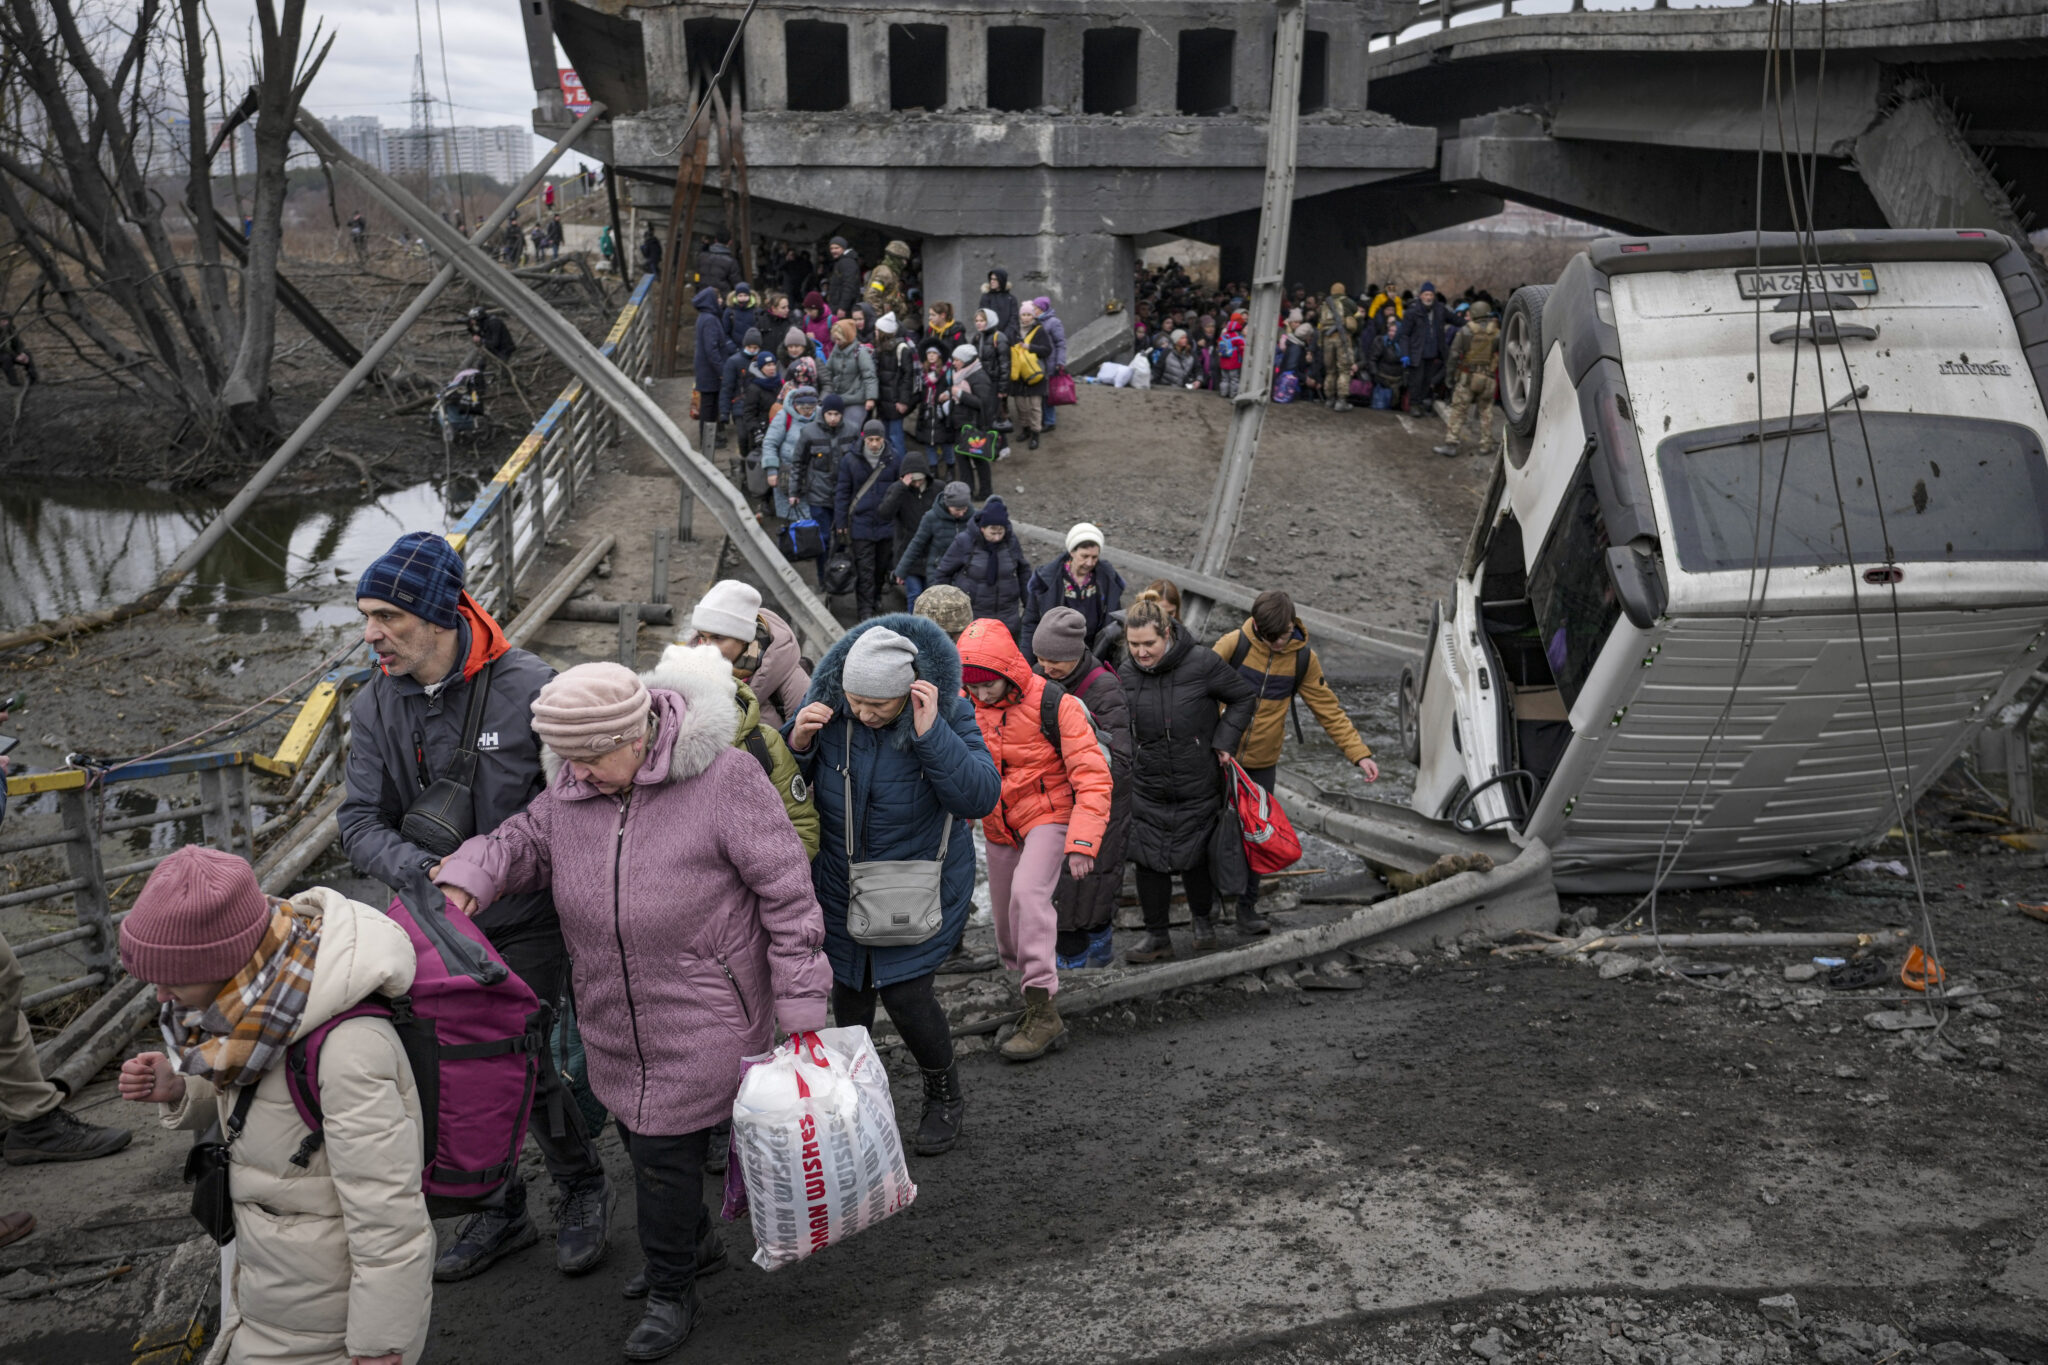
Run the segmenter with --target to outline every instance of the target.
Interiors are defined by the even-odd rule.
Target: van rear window
[[[1678,434],[1661,441],[1656,453],[1669,501],[1680,567],[1691,572],[1749,569],[1755,561],[1784,566],[1831,566],[1854,563],[2048,560],[2048,468],[2036,433],[2016,423],[1954,416],[1882,412],[1835,412],[1825,424],[1817,414],[1765,425],[1761,440],[1754,422]]]

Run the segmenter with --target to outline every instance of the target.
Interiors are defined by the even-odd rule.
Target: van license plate
[[[1739,270],[1735,272],[1740,296],[1745,299],[1785,297],[1818,292],[1874,295],[1879,289],[1873,266],[1867,265],[1847,265],[1803,270],[1797,267],[1778,270]]]

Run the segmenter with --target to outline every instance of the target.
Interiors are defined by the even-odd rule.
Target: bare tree
[[[0,132],[0,211],[39,275],[47,309],[150,397],[183,413],[175,442],[198,449],[254,450],[276,432],[269,387],[286,159],[291,123],[327,49],[301,62],[304,0],[257,0],[260,48],[255,57],[257,184],[248,263],[240,268],[239,306],[231,303],[213,209],[205,130],[208,100],[202,0],[180,0],[179,24],[160,24],[162,0],[0,0],[0,82],[23,93],[20,116]],[[179,71],[178,97],[193,124],[187,140],[185,205],[194,231],[194,261],[180,258],[165,218],[165,200],[147,173],[170,92],[151,83],[152,72]]]

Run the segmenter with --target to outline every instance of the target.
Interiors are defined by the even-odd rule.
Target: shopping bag
[[[1077,388],[1075,380],[1065,368],[1061,366],[1052,376],[1049,382],[1046,402],[1051,406],[1074,405],[1077,401]]]
[[[911,1204],[918,1194],[907,1170],[885,1070],[864,1027],[850,1027],[795,1034],[766,1058],[750,1059],[733,1106],[732,1135],[757,1248],[753,1261],[767,1272],[802,1260],[883,1220]]]
[[[996,453],[996,442],[992,432],[971,424],[965,424],[960,428],[956,445],[956,452],[969,458],[987,461],[994,460]]]
[[[1251,779],[1239,763],[1231,757],[1229,767],[1235,790],[1233,802],[1241,829],[1246,862],[1251,872],[1260,875],[1275,873],[1297,862],[1303,853],[1300,841],[1283,809],[1273,795]]]
[[[1301,382],[1299,376],[1293,372],[1287,371],[1278,375],[1273,386],[1272,399],[1274,403],[1291,403],[1299,395]]]

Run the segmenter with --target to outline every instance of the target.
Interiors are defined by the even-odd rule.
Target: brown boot
[[[1000,1047],[1000,1054],[1006,1061],[1021,1062],[1035,1060],[1048,1052],[1065,1047],[1068,1033],[1055,1008],[1049,990],[1041,987],[1025,987],[1026,1009],[1015,1031]]]

